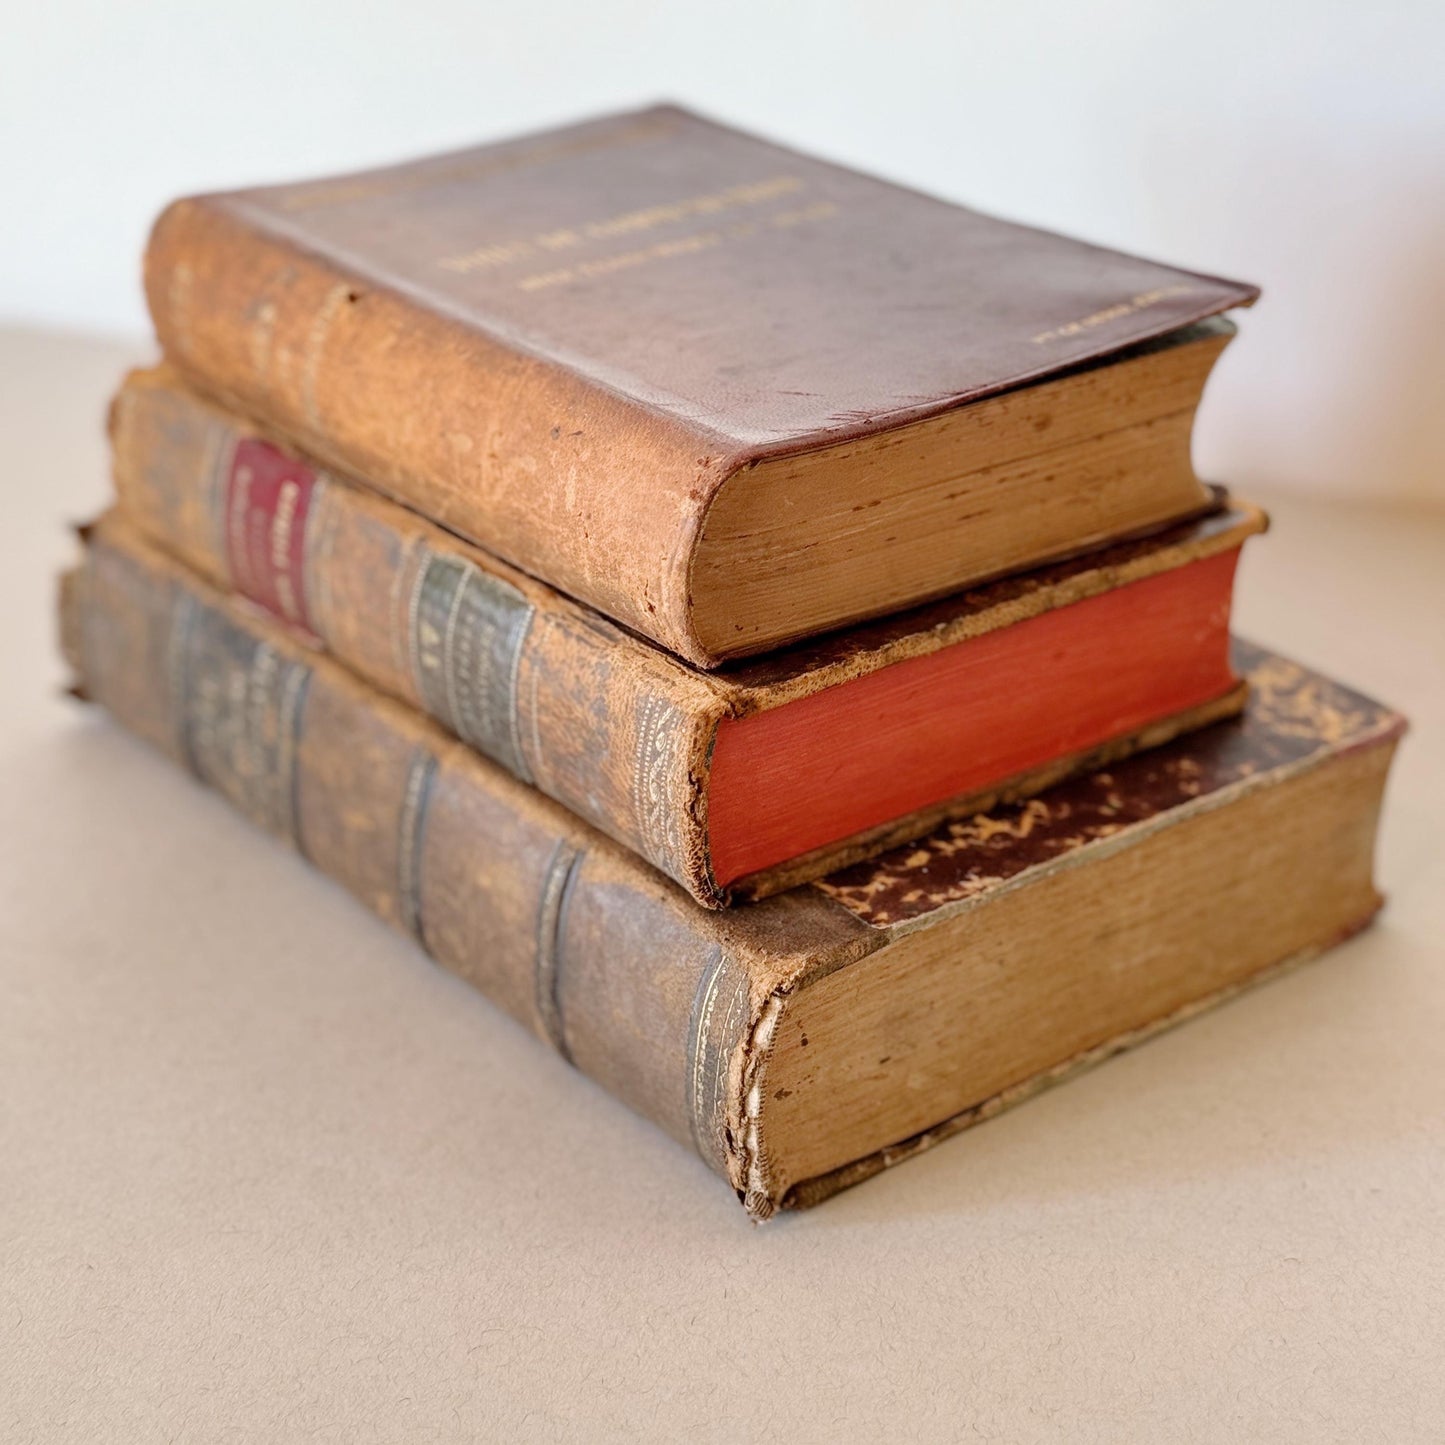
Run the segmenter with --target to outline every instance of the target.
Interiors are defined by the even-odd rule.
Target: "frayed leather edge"
[[[760,1122],[761,1104],[761,1075],[771,1052],[773,1039],[785,1002],[785,990],[776,990],[765,999],[752,1020],[740,1051],[738,1092],[733,1096],[741,1098],[742,1110],[737,1126],[733,1128],[735,1187],[739,1198],[750,1217],[761,1224],[775,1213],[779,1202],[774,1193],[766,1158],[761,1146]]]

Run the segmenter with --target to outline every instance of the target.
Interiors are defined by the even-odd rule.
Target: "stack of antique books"
[[[82,692],[163,749],[627,1103],[693,1147],[759,1217],[822,1197],[1362,926],[1379,906],[1370,871],[1380,795],[1400,718],[1228,633],[1234,566],[1262,513],[1194,476],[1189,439],[1204,381],[1256,291],[979,215],[664,107],[358,175],[181,200],[155,226],[145,278],[164,363],[126,378],[111,413],[117,507],[85,532],[84,560],[62,583],[63,638]]]

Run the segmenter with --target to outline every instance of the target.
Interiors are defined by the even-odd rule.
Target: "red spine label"
[[[305,587],[306,525],[317,478],[311,468],[261,439],[245,438],[234,449],[225,495],[226,550],[233,583],[239,592],[286,622],[312,632]]]

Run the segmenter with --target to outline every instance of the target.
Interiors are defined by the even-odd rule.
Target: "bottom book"
[[[1401,717],[1285,659],[1239,644],[1252,695],[1245,714],[1024,802],[949,824],[921,842],[755,905],[708,913],[644,864],[405,706],[391,701],[142,545],[113,546],[100,531],[61,586],[62,637],[82,694],[104,705],[130,730],[159,746],[523,1023],[584,1073],[695,1150],[728,1181],[752,1216],[814,1203],[1352,933],[1378,910],[1371,863],[1382,791]]]

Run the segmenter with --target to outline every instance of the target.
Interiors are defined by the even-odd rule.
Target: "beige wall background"
[[[251,0],[238,6],[110,0],[0,1],[0,196],[0,321],[136,336],[145,328],[136,268],[148,220],[171,194],[352,167],[526,130],[594,111],[664,97],[972,205],[1187,265],[1257,280],[1267,291],[1212,385],[1198,439],[1201,469],[1244,486],[1445,505],[1445,5],[1413,0],[1344,5],[1337,0],[1104,0],[1101,4],[734,0],[725,5],[636,0],[417,0],[389,6],[338,0]]]

